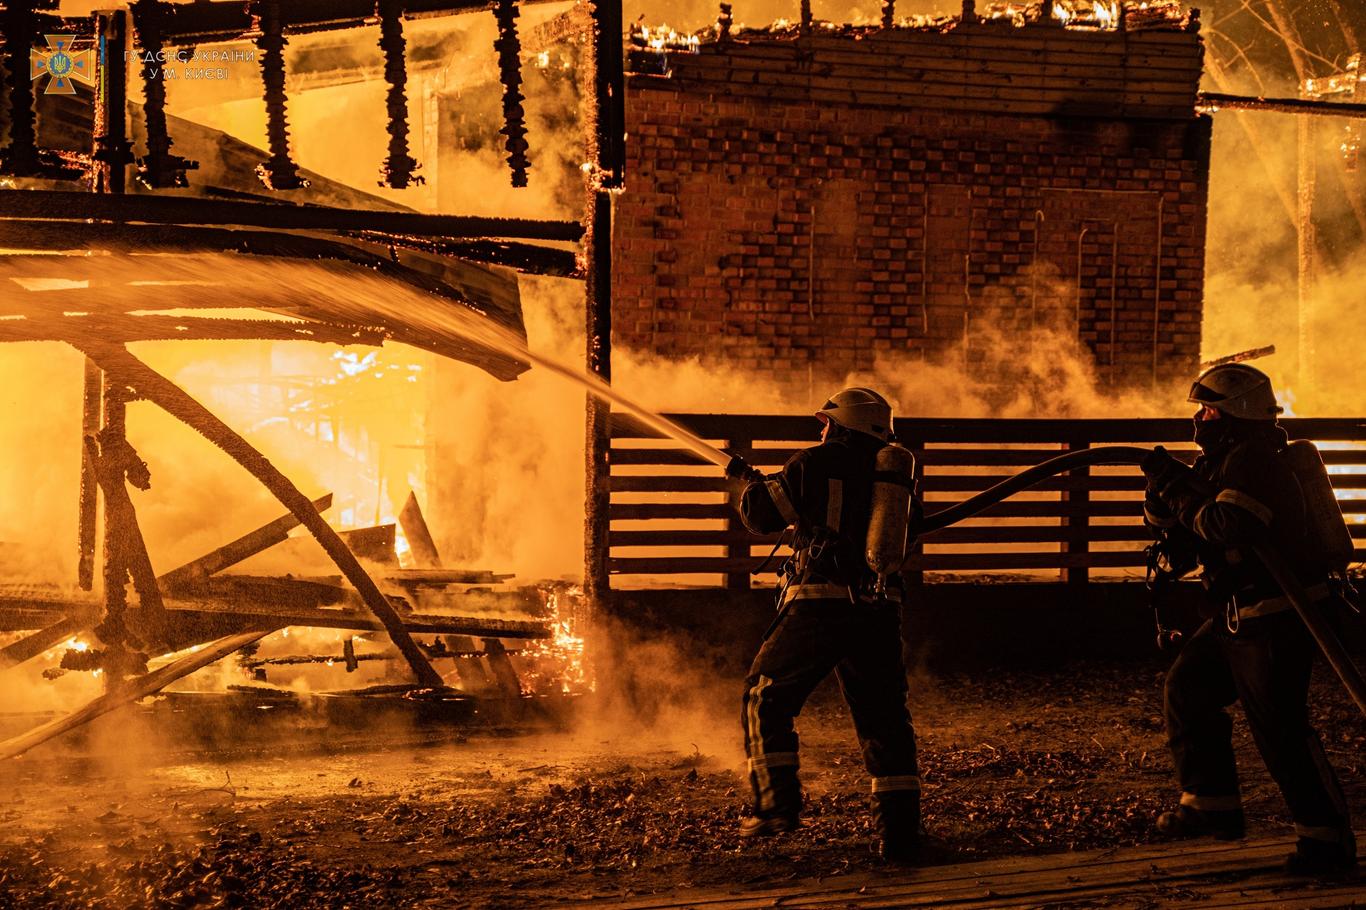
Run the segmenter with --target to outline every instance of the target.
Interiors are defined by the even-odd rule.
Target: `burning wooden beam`
[[[299,519],[292,512],[274,520],[269,523],[161,576],[158,581],[170,591],[204,581],[216,573],[243,561],[287,539],[289,532],[300,524]],[[312,505],[317,512],[321,513],[331,508],[333,495],[329,493],[312,501]]]
[[[436,569],[441,567],[440,556],[415,494],[411,491],[398,517],[416,566],[421,569]]]
[[[133,223],[168,225],[237,225],[289,230],[368,231],[424,237],[525,239],[576,242],[583,236],[583,226],[578,222],[454,215],[431,215],[407,212],[350,210],[324,206],[263,203],[178,196],[121,196],[60,191],[0,190],[0,217],[106,221],[120,224]]]
[[[1212,113],[1220,109],[1245,110],[1354,118],[1366,118],[1366,103],[1330,102],[1293,98],[1272,98],[1202,92],[1197,95],[1197,109]]]
[[[227,636],[180,658],[163,667],[127,682],[72,713],[0,743],[0,760],[14,758],[39,745],[116,709],[159,691],[168,685],[270,634],[274,629],[244,631]]]
[[[138,396],[156,404],[194,429],[229,455],[255,477],[307,527],[330,557],[360,594],[366,605],[384,626],[392,641],[404,656],[418,681],[422,686],[439,687],[444,684],[417,647],[392,606],[334,529],[324,520],[307,497],[259,451],[176,384],[147,366],[122,347],[89,345],[83,352],[120,382],[135,390]]]
[[[63,617],[51,625],[10,644],[0,650],[0,671],[17,666],[69,639],[89,629],[92,622],[90,618],[76,617]]]
[[[1201,370],[1221,365],[1242,362],[1276,354],[1275,344],[1261,347],[1250,349],[1200,363]]]

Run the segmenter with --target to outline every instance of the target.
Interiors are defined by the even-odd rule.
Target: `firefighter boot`
[[[755,802],[750,814],[741,821],[739,833],[742,838],[759,838],[788,832],[798,828],[802,802],[802,793],[795,766],[773,768],[761,776],[752,775],[755,793]]]
[[[912,863],[917,860],[921,841],[920,823],[921,819],[920,794],[915,790],[874,793],[871,799],[874,825],[880,838],[879,852],[882,859],[890,863]]]
[[[1218,840],[1237,840],[1242,838],[1246,830],[1243,809],[1217,810],[1201,810],[1188,805],[1179,805],[1176,810],[1164,812],[1156,819],[1157,831],[1168,838],[1181,839],[1211,836]]]
[[[1325,840],[1302,836],[1297,839],[1295,852],[1287,856],[1283,866],[1287,874],[1301,876],[1322,875],[1349,871],[1356,866],[1356,851],[1355,838],[1350,829],[1340,833],[1337,840]]]

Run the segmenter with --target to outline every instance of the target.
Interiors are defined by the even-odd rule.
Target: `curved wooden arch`
[[[309,498],[304,494],[260,452],[229,426],[173,382],[135,357],[121,345],[82,344],[73,344],[109,375],[112,381],[127,387],[131,396],[152,402],[196,431],[225,452],[263,484],[311,533],[359,594],[408,663],[420,686],[441,687],[445,683],[421,652],[390,603],[338,534],[322,517]]]

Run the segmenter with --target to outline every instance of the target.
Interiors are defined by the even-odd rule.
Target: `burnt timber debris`
[[[246,305],[226,289],[200,288],[186,308],[266,309],[289,321],[143,313],[126,288],[99,301],[79,285],[48,296],[21,291],[5,295],[5,341],[62,341],[87,354],[82,426],[83,457],[76,587],[69,589],[0,588],[0,629],[28,633],[0,650],[0,669],[17,666],[79,635],[95,634],[97,647],[67,650],[57,672],[98,670],[107,674],[108,694],[77,712],[0,745],[0,756],[9,757],[160,688],[287,625],[384,634],[416,682],[370,694],[459,699],[431,666],[433,660],[455,660],[458,675],[482,695],[516,701],[524,692],[508,656],[552,637],[549,588],[512,585],[510,574],[444,568],[415,497],[410,497],[400,520],[416,547],[418,569],[399,569],[393,525],[338,533],[321,516],[331,498],[311,500],[241,436],[169,380],[129,354],[126,342],[159,339],[275,339],[378,345],[391,338],[478,366],[498,379],[511,380],[528,364],[460,335],[332,298],[306,299],[279,286]],[[493,10],[493,4],[280,2],[181,5],[154,0],[135,0],[130,9],[70,20],[28,4],[4,4],[8,144],[0,155],[0,171],[11,177],[79,181],[94,192],[35,189],[7,190],[0,226],[10,277],[53,277],[107,287],[110,266],[133,265],[140,283],[171,284],[189,277],[202,255],[227,257],[227,267],[250,270],[254,263],[333,269],[353,280],[394,282],[425,295],[424,307],[444,308],[524,334],[515,279],[481,264],[580,278],[574,245],[585,232],[580,224],[245,201],[222,188],[193,186],[194,162],[174,154],[166,92],[151,60],[207,43],[252,40],[260,63],[269,150],[257,173],[269,190],[303,189],[309,185],[290,152],[284,51],[289,35],[379,23],[388,99],[390,145],[383,182],[396,190],[422,183],[408,149],[405,19]],[[156,578],[127,485],[146,489],[155,479],[124,433],[124,413],[138,402],[156,403],[225,451],[286,505],[288,515]],[[137,57],[141,67],[109,66],[90,121],[88,99],[55,104],[63,134],[83,136],[88,153],[42,149],[28,67],[29,48],[43,32],[74,32],[81,47],[101,42],[120,64]],[[294,577],[229,574],[223,571],[273,546],[300,524],[309,530],[340,570],[336,576]],[[508,140],[518,185],[525,185],[527,143],[520,88],[510,82]],[[502,71],[520,83],[514,1],[498,9]],[[196,196],[124,195],[129,171],[145,189],[190,188]],[[363,660],[391,660],[389,653],[358,655],[348,638],[341,659],[352,670]],[[195,652],[148,674],[147,660],[192,646]],[[130,105],[123,87],[134,74],[144,80],[144,105]],[[130,120],[141,119],[146,153],[133,161]],[[103,571],[102,596],[94,597],[97,564]],[[104,498],[103,540],[97,503]],[[245,667],[261,674],[271,662]]]

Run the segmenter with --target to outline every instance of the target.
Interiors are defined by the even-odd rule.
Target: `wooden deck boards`
[[[1147,908],[1189,904],[1207,910],[1237,907],[1313,908],[1366,906],[1366,873],[1359,871],[1333,880],[1294,879],[1280,872],[1280,863],[1294,841],[1282,838],[1232,843],[1195,842],[1016,858],[853,875],[806,881],[779,888],[695,889],[597,904],[622,910],[744,910],[748,908],[913,908],[920,907],[989,908]]]

